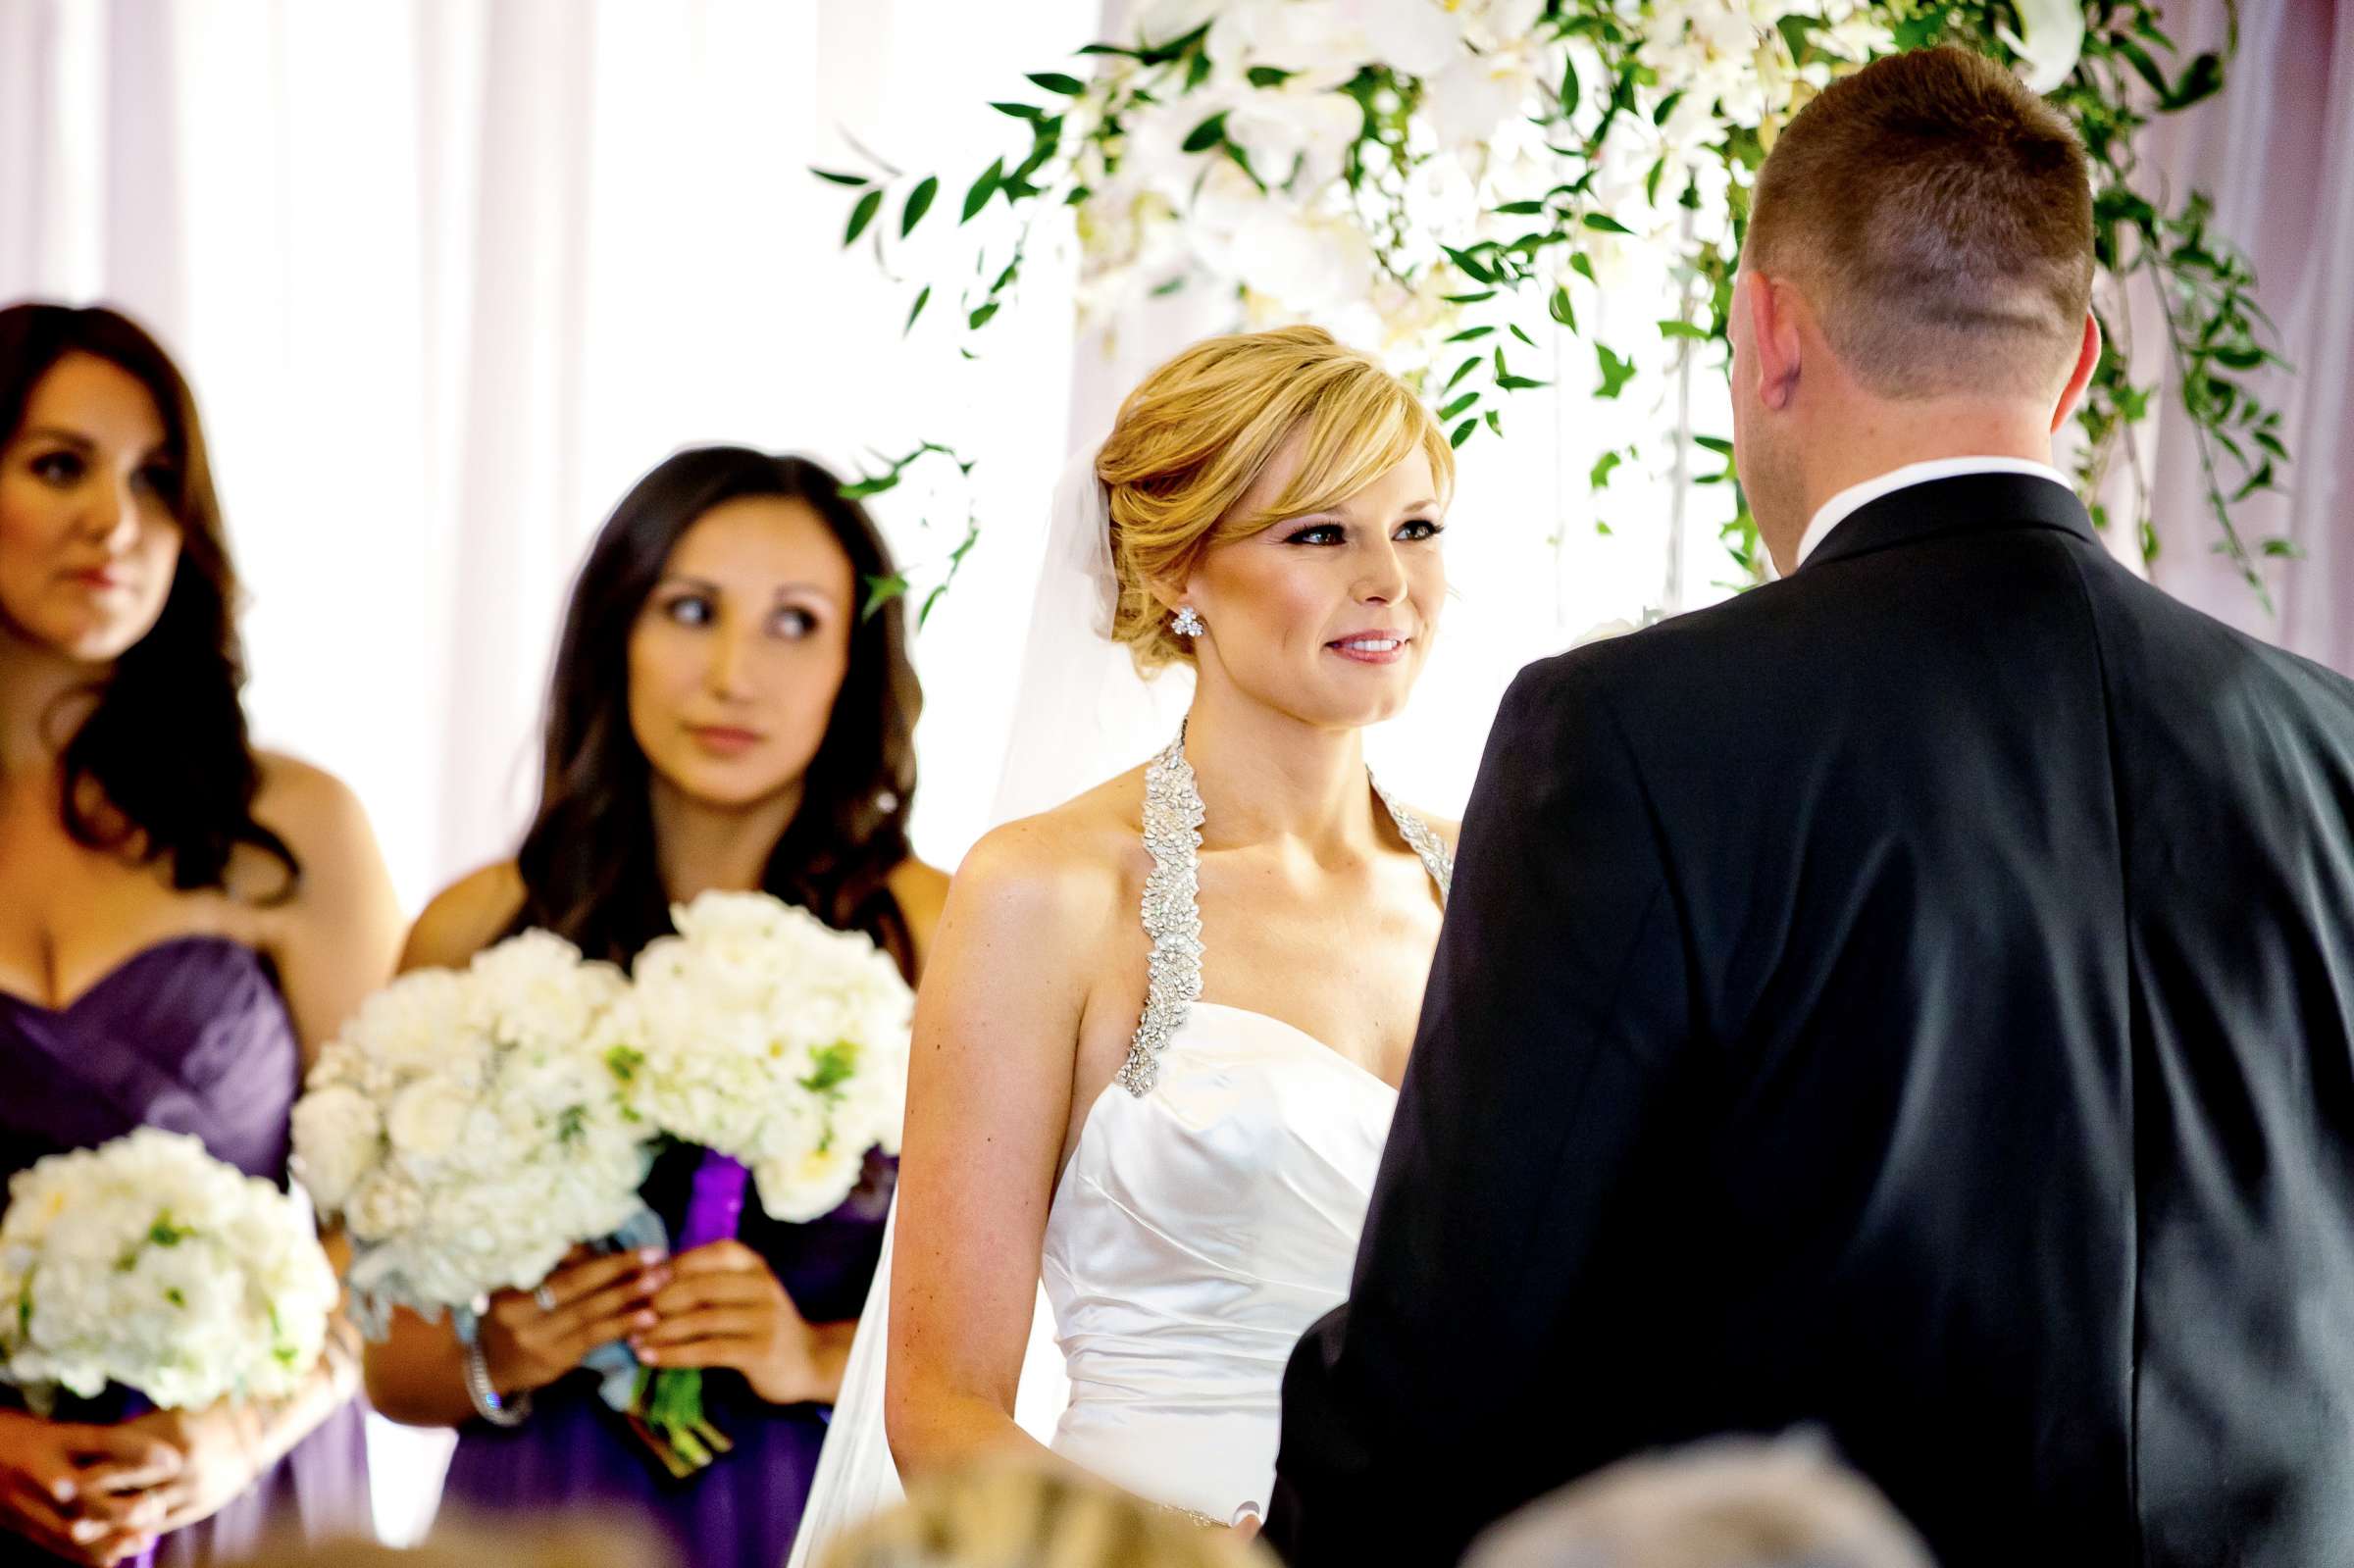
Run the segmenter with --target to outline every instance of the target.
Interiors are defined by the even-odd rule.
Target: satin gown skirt
[[[1060,1454],[1146,1497],[1228,1521],[1241,1509],[1263,1513],[1271,1491],[1280,1422],[1280,1387],[1288,1357],[1306,1327],[1344,1300],[1397,1094],[1389,1086],[1292,1026],[1254,1012],[1197,1001],[1160,1055],[1158,1083],[1141,1098],[1114,1083],[1092,1107],[1049,1213],[1042,1273],[1068,1369],[1072,1392],[1051,1445]]]
[[[288,1114],[302,1078],[299,1044],[268,962],[250,948],[222,937],[189,936],[141,950],[62,1010],[0,995],[0,1181],[51,1153],[100,1144],[145,1125],[196,1136],[214,1156],[249,1174],[283,1183],[289,1149]],[[157,1552],[159,1565],[192,1565],[236,1560],[256,1548],[268,1533],[292,1530],[316,1540],[368,1535],[372,1530],[362,1409],[346,1404],[215,1518],[166,1538]],[[82,1422],[120,1419],[124,1401],[113,1392],[95,1401],[63,1400],[58,1415]],[[57,1561],[12,1536],[0,1536],[0,1559],[12,1564]]]

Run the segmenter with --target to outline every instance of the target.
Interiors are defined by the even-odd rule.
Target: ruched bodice
[[[1263,1513],[1272,1483],[1284,1364],[1305,1329],[1344,1299],[1397,1094],[1388,1085],[1293,1026],[1259,1013],[1200,1001],[1201,928],[1194,901],[1200,804],[1179,739],[1148,771],[1146,830],[1156,867],[1145,892],[1145,925],[1154,943],[1150,992],[1129,1063],[1091,1108],[1049,1211],[1041,1269],[1072,1389],[1052,1445],[1065,1456],[1138,1493],[1224,1521],[1246,1508]],[[1390,804],[1401,831],[1445,888],[1447,854],[1418,820]]]
[[[199,934],[169,938],[139,950],[61,1009],[0,993],[0,1181],[52,1153],[101,1144],[144,1125],[196,1136],[212,1155],[250,1174],[283,1184],[289,1143],[288,1114],[303,1073],[299,1041],[268,958],[230,937]],[[179,1568],[240,1558],[256,1549],[266,1532],[299,1529],[316,1539],[363,1535],[371,1526],[361,1413],[347,1403],[256,1483],[210,1519],[165,1538],[157,1551],[160,1568]],[[63,1399],[58,1413],[66,1419],[111,1421],[125,1409],[121,1391],[111,1390],[95,1400]],[[14,1536],[0,1536],[0,1562],[54,1562]]]

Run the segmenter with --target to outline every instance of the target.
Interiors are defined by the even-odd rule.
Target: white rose
[[[394,1148],[402,1155],[424,1160],[439,1159],[457,1145],[475,1103],[474,1096],[458,1085],[438,1075],[419,1080],[399,1092],[385,1113],[385,1132]]]

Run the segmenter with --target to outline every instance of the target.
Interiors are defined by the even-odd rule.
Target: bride
[[[1190,718],[1151,763],[984,837],[955,876],[917,1010],[889,1324],[888,1425],[892,1453],[909,1475],[988,1450],[1036,1448],[1013,1411],[1038,1284],[1050,1301],[1073,1391],[1049,1445],[1056,1454],[1153,1500],[1224,1525],[1262,1513],[1272,1485],[1282,1371],[1299,1335],[1344,1295],[1434,948],[1451,862],[1452,826],[1423,823],[1368,778],[1360,731],[1401,711],[1429,651],[1446,586],[1439,538],[1454,468],[1446,439],[1411,389],[1317,329],[1300,328],[1207,340],[1177,356],[1133,392],[1094,463],[1092,545],[1103,561],[1110,634],[1144,671],[1185,661],[1197,674]]]

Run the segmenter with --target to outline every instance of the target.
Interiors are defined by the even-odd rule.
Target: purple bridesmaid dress
[[[536,1393],[530,1420],[510,1430],[476,1422],[463,1429],[444,1486],[444,1508],[478,1518],[591,1507],[633,1515],[662,1532],[691,1568],[779,1568],[790,1550],[816,1468],[831,1409],[811,1403],[779,1408],[758,1399],[739,1374],[724,1371],[705,1375],[705,1411],[735,1445],[706,1469],[680,1482],[663,1470],[620,1416],[600,1401],[594,1377],[580,1371]],[[896,1162],[871,1152],[858,1187],[838,1210],[807,1224],[785,1224],[768,1219],[753,1197],[741,1215],[737,1237],[764,1257],[805,1317],[814,1323],[857,1318],[880,1256],[883,1228],[896,1177]],[[642,1192],[672,1237],[680,1236],[700,1150],[673,1148],[657,1163]]]
[[[283,1183],[289,1149],[288,1113],[302,1077],[299,1043],[267,959],[230,938],[192,935],[143,948],[62,1010],[0,993],[0,1181],[49,1154],[102,1143],[143,1125],[197,1136],[213,1155],[248,1173]],[[253,1550],[267,1533],[299,1529],[314,1540],[368,1534],[371,1528],[362,1409],[354,1402],[340,1408],[257,1483],[210,1520],[165,1538],[155,1561],[179,1568],[235,1559]],[[60,1417],[87,1422],[118,1419],[124,1403],[111,1396],[60,1402]],[[56,1562],[17,1538],[0,1534],[0,1561]],[[15,1402],[14,1391],[0,1388],[0,1399]]]

